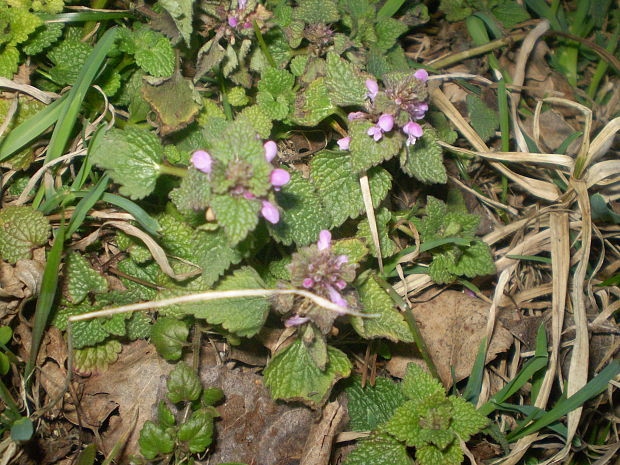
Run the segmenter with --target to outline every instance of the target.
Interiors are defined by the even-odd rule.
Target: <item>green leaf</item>
[[[128,128],[124,130],[110,129],[91,150],[90,159],[100,167],[107,170],[111,178],[120,185],[120,193],[133,199],[140,199],[145,197],[153,191],[160,172],[160,163],[162,158],[163,148],[157,136],[149,131],[136,128]]]
[[[7,345],[10,341],[12,337],[13,333],[11,328],[8,326],[0,326],[0,344],[2,344]]]
[[[272,120],[282,120],[288,115],[290,104],[292,103],[294,96],[292,89],[294,82],[294,76],[286,70],[267,67],[262,72],[261,79],[258,83],[258,93],[256,97],[257,104]]]
[[[260,209],[260,203],[254,199],[250,200],[243,197],[234,197],[226,195],[218,195],[213,198],[211,204],[216,216],[218,223],[223,226],[231,245],[235,245],[245,238],[250,231],[254,230],[258,222],[258,216]]]
[[[50,230],[49,222],[41,212],[29,206],[10,206],[0,210],[0,256],[5,260],[11,263],[15,263],[20,259],[25,259],[30,258],[30,251],[34,248],[43,245],[47,240],[49,236]]]
[[[269,388],[274,399],[299,400],[313,407],[321,406],[327,398],[332,387],[339,379],[350,376],[351,364],[346,355],[338,349],[328,346],[328,363],[325,371],[321,371],[314,363],[306,347],[301,340],[297,339],[293,344],[276,354],[269,362],[264,371],[264,384]]]
[[[203,271],[203,278],[206,285],[212,285],[231,265],[239,263],[243,258],[241,253],[236,249],[231,247],[227,238],[223,231],[215,231],[211,232],[203,231],[198,231],[193,237],[190,243],[194,253],[192,261],[199,265]]]
[[[208,412],[202,410],[194,411],[186,422],[180,426],[177,436],[179,441],[187,442],[187,447],[190,452],[195,453],[203,453],[212,442],[214,429],[213,418]]]
[[[21,417],[12,424],[10,434],[12,441],[27,441],[31,439],[34,432],[34,426],[32,421],[27,417]]]
[[[204,302],[199,306],[194,306],[193,315],[198,318],[204,318],[211,324],[219,324],[229,331],[239,336],[250,337],[258,333],[264,324],[268,315],[270,305],[267,299],[262,297],[246,297],[244,298],[233,298]],[[215,288],[219,291],[244,289],[264,289],[264,283],[256,271],[250,267],[243,267],[230,276],[226,278]]]
[[[336,112],[337,108],[332,102],[329,90],[326,85],[325,79],[321,77],[311,82],[308,87],[298,94],[296,99],[294,112],[291,118],[297,124],[305,126],[316,126],[321,121],[330,115]]]
[[[189,333],[189,329],[186,323],[180,320],[174,318],[160,317],[152,327],[151,332],[152,333],[151,340],[160,355],[167,360],[176,360],[180,359],[184,345],[186,344]]]
[[[108,284],[106,279],[91,267],[83,256],[76,252],[69,254],[66,260],[66,268],[65,273],[67,298],[74,304],[79,304],[85,299],[89,292],[98,293],[102,293],[108,290]]]
[[[406,447],[400,442],[387,434],[373,434],[370,437],[360,440],[357,447],[348,454],[343,465],[411,465],[414,463],[407,453]]]
[[[376,378],[374,386],[367,384],[363,389],[361,385],[361,377],[355,376],[345,390],[348,398],[349,429],[353,431],[367,431],[374,430],[380,425],[388,421],[395,409],[405,402],[405,398],[398,384],[387,378],[380,377]]]
[[[199,398],[202,391],[202,386],[200,380],[194,370],[184,362],[179,362],[175,368],[170,374],[167,382],[168,394],[170,401],[174,403],[195,401]]]
[[[151,335],[151,331],[152,327],[151,320],[145,313],[141,312],[134,312],[129,320],[127,320],[126,327],[126,332],[127,336],[130,340],[143,339],[147,338]]]
[[[22,50],[28,55],[35,55],[41,52],[58,40],[62,34],[63,27],[63,23],[45,23],[45,24],[36,29],[34,33],[30,35],[27,42],[23,46]]]
[[[389,236],[389,224],[391,220],[391,213],[387,208],[383,207],[380,209],[375,211],[375,216],[379,237],[379,241],[381,250],[381,254],[384,258],[389,257],[397,252],[397,247],[393,240]],[[370,226],[367,217],[359,223],[356,236],[364,240],[370,249],[372,256],[378,256],[370,230]]]
[[[300,247],[316,241],[320,231],[324,229],[329,229],[331,218],[322,205],[312,184],[302,177],[300,173],[292,170],[290,182],[282,187],[281,191],[276,193],[277,202],[282,211],[280,221],[274,225],[269,224],[269,229],[273,237],[286,245],[294,243]]]
[[[353,171],[351,164],[351,155],[345,152],[329,151],[325,150],[320,152],[313,157],[310,165],[311,171],[311,176],[323,203],[332,216],[332,222],[330,228],[334,228],[340,225],[349,218],[356,218],[365,210],[362,195],[359,178]],[[381,167],[375,167],[367,171],[374,208],[377,208],[386,196],[391,186],[391,175]]]
[[[356,332],[366,339],[371,339],[384,337],[394,342],[413,342],[413,337],[408,325],[403,316],[396,308],[392,299],[376,281],[371,274],[367,278],[356,284],[360,298],[360,302],[363,307],[362,313],[373,314],[378,314],[379,318],[371,318],[351,317],[351,323]]]
[[[157,425],[151,421],[146,421],[143,426],[140,432],[140,436],[138,441],[141,454],[148,460],[153,460],[159,455],[168,454],[172,452],[174,448],[174,439],[170,433],[161,426]]]
[[[76,372],[83,375],[87,375],[95,372],[103,372],[108,369],[108,365],[116,361],[122,349],[121,343],[116,340],[110,340],[103,344],[74,351],[74,368]]]
[[[419,461],[420,465],[434,465],[440,463],[443,465],[460,465],[463,461],[463,454],[460,445],[457,441],[453,441],[447,448],[441,450],[433,445],[429,445],[419,448],[416,453],[416,459]]]
[[[408,401],[395,410],[394,414],[384,428],[388,432],[398,439],[405,442],[410,447],[419,448],[436,441],[446,445],[455,440],[456,436],[447,430],[450,422],[450,406],[444,395],[440,394],[425,398],[420,401]]]
[[[394,130],[389,133],[384,134],[380,141],[375,141],[372,137],[367,134],[368,129],[374,125],[367,121],[354,121],[349,125],[351,162],[353,170],[358,173],[362,173],[386,160],[393,158],[400,151],[404,138],[400,131]]]
[[[324,23],[329,23],[338,21],[339,19],[338,9],[334,0],[301,0],[297,2],[299,6],[293,10],[293,19],[297,20],[301,20],[309,24]]]
[[[181,185],[170,192],[169,197],[179,210],[183,212],[189,212],[201,210],[205,210],[209,205],[211,198],[211,188],[209,180],[209,175],[196,169],[192,166],[188,167],[187,175],[182,178]]]
[[[0,352],[0,375],[5,375],[9,372],[10,366],[10,361],[7,356],[4,352]]]
[[[176,425],[176,420],[174,415],[163,399],[159,401],[157,408],[157,417],[159,422],[162,426],[167,428]]]
[[[398,37],[407,32],[409,28],[405,23],[393,18],[385,18],[376,23],[375,28],[377,39],[375,46],[382,50],[386,51],[387,50],[396,44]]]
[[[478,240],[472,242],[470,246],[464,248],[463,252],[459,259],[453,264],[448,264],[448,270],[452,273],[459,276],[466,276],[471,278],[476,276],[494,274],[496,271],[495,264],[489,246],[482,241]]]
[[[0,53],[0,77],[12,78],[17,71],[19,62],[19,52],[16,47],[10,45],[6,45]]]
[[[169,40],[161,33],[145,27],[133,33],[135,48],[134,55],[137,65],[147,73],[155,77],[167,77],[173,75],[175,64],[175,57],[174,50]]]
[[[192,0],[159,0],[159,4],[169,13],[186,44],[190,46],[190,37],[192,32],[193,2]]]
[[[404,146],[400,153],[400,163],[403,170],[406,174],[426,183],[447,183],[447,175],[445,167],[443,163],[442,148],[437,142],[437,132],[431,129],[425,129],[422,137],[418,139],[414,145],[408,146]]]
[[[93,50],[93,47],[86,43],[76,40],[67,39],[61,42],[47,53],[48,58],[56,65],[49,71],[51,79],[61,85],[76,84],[81,68],[84,64]]]
[[[472,8],[469,7],[466,0],[440,0],[439,9],[445,13],[448,21],[454,22],[462,20],[471,15],[473,12]]]
[[[409,363],[407,367],[406,373],[401,385],[402,392],[409,399],[419,402],[428,397],[440,394],[446,394],[442,384],[428,372],[418,365],[414,363]]]
[[[452,416],[452,420],[450,424],[450,429],[456,433],[464,442],[468,441],[470,437],[478,433],[488,425],[489,421],[486,417],[476,410],[475,406],[461,397],[451,396],[447,399],[451,402],[453,411]]]
[[[204,389],[201,401],[204,406],[210,406],[214,405],[224,398],[224,393],[221,389],[212,387],[210,388]]]
[[[499,117],[497,112],[491,109],[477,96],[473,94],[469,94],[466,99],[468,111],[472,126],[483,140],[487,141],[495,135],[495,133],[499,126]]]
[[[491,10],[492,13],[503,26],[507,29],[511,29],[519,23],[530,19],[530,16],[523,6],[518,3],[510,1],[503,1]]]
[[[365,80],[352,63],[343,59],[336,54],[330,52],[327,56],[327,65],[325,83],[329,91],[330,97],[333,104],[338,106],[363,105],[366,99],[367,90],[365,84]]]
[[[240,114],[237,115],[237,120],[248,122],[260,137],[265,139],[270,136],[273,124],[271,119],[259,105],[253,105],[243,109]]]
[[[369,250],[361,239],[354,238],[338,240],[332,242],[332,251],[333,255],[347,255],[349,263],[359,263],[367,257]]]

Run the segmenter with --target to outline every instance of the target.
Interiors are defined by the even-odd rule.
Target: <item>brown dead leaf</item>
[[[488,316],[489,305],[480,299],[455,291],[448,290],[426,302],[413,305],[413,312],[424,340],[428,347],[432,359],[445,386],[452,386],[452,367],[457,382],[470,375],[481,341],[485,335]],[[493,338],[488,349],[486,363],[490,362],[500,353],[505,351],[512,345],[513,337],[509,331],[497,321]],[[420,359],[411,353],[411,346],[400,345],[387,366],[391,374],[403,378],[407,363]]]
[[[327,404],[323,409],[320,422],[314,425],[309,434],[306,440],[303,456],[300,465],[327,465],[331,456],[332,446],[335,436],[347,419],[347,409],[336,400]]]

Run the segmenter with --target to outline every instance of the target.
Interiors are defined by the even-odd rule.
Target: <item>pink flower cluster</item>
[[[213,160],[210,154],[204,150],[195,150],[192,155],[190,161],[196,169],[206,174],[210,174],[212,169]],[[271,171],[269,180],[274,190],[278,191],[290,181],[290,174],[285,170],[280,168],[276,168]],[[268,221],[273,224],[279,223],[280,215],[277,207],[267,200],[262,199],[261,215]],[[273,141],[266,141],[263,145],[267,162],[271,163],[277,155],[277,144]],[[241,189],[238,193],[243,195],[247,200],[256,199],[255,195],[245,189]]]
[[[239,17],[245,9],[247,5],[247,0],[238,0],[238,7],[235,15],[232,14],[228,16],[228,25],[234,29],[238,26],[239,22]],[[246,21],[242,24],[244,29],[248,29],[252,27],[251,21]]]

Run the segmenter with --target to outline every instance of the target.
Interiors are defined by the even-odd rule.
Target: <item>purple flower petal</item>
[[[382,114],[379,118],[377,124],[377,125],[383,132],[387,132],[391,131],[394,125],[394,119],[393,115],[389,114]]]
[[[309,289],[313,287],[315,283],[313,279],[311,278],[305,278],[302,283],[302,286],[307,289]]]
[[[278,223],[280,218],[279,210],[271,203],[269,201],[263,200],[262,205],[261,213],[264,218],[271,223],[274,224]]]
[[[326,250],[330,248],[331,244],[331,235],[330,231],[326,230],[322,230],[319,234],[319,239],[317,244],[318,246],[319,251]]]
[[[343,280],[339,280],[335,282],[335,286],[340,290],[342,290],[346,287],[347,283]]]
[[[419,80],[424,82],[428,80],[428,72],[424,69],[419,69],[414,73],[414,77],[415,77]]]
[[[418,138],[422,136],[423,134],[423,128],[417,123],[409,121],[403,128],[402,127],[404,133],[410,136],[418,137]]]
[[[345,255],[338,255],[340,256],[336,257],[336,265],[338,268],[342,265],[348,263],[349,260],[347,256]]]
[[[245,191],[243,194],[243,196],[245,199],[252,200],[256,198],[256,196],[252,193],[248,191]]]
[[[413,118],[413,119],[418,120],[423,118],[428,109],[429,108],[427,103],[425,102],[420,102],[416,104],[415,103],[413,110],[409,112]]]
[[[327,289],[329,294],[329,299],[334,303],[341,306],[346,308],[348,305],[347,301],[343,298],[339,292],[332,287],[327,285]]]
[[[210,173],[212,168],[212,164],[213,160],[209,153],[203,150],[198,150],[193,153],[191,157],[191,161],[195,168],[205,173]]]
[[[229,16],[228,19],[228,25],[233,28],[236,28],[238,24],[238,20],[237,18],[233,16]]]
[[[380,127],[376,126],[372,126],[372,127],[368,129],[367,133],[368,135],[373,137],[375,141],[379,141],[382,138],[383,132]]]
[[[247,2],[249,0],[238,0],[238,9],[242,10],[246,8]]]
[[[378,93],[379,87],[378,88],[378,84],[375,80],[369,79],[367,79],[365,83],[368,90],[367,97],[368,97],[372,100],[375,100],[374,99]]]
[[[280,187],[285,185],[289,182],[291,177],[288,171],[279,168],[271,171],[270,177],[270,183],[275,187]]]
[[[277,144],[273,141],[270,140],[264,143],[265,155],[266,160],[271,163],[274,158],[276,157],[277,153]]]
[[[350,112],[347,117],[349,121],[352,121],[364,118],[366,115],[366,113],[360,111],[358,112]]]
[[[338,140],[337,143],[340,149],[344,151],[349,149],[351,138],[352,137],[346,136],[348,137],[344,137]]]
[[[289,327],[298,326],[303,324],[310,320],[309,319],[308,317],[302,317],[298,315],[295,315],[285,321],[284,323],[285,327]]]

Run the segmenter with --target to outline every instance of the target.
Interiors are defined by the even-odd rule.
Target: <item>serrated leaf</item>
[[[462,248],[462,253],[458,259],[454,263],[447,266],[450,272],[459,276],[466,276],[470,278],[482,275],[494,274],[496,270],[489,246],[482,241],[476,240],[467,247]]]
[[[266,114],[260,106],[256,105],[252,105],[243,109],[237,117],[237,120],[244,121],[251,125],[252,127],[260,137],[265,139],[268,138],[271,133],[273,125],[271,118]]]
[[[332,220],[325,210],[312,184],[305,179],[296,171],[291,171],[291,181],[282,187],[281,191],[276,193],[277,202],[281,209],[281,219],[276,225],[269,225],[270,232],[275,239],[287,245],[294,243],[299,246],[303,246],[315,241],[322,229],[329,229]]]
[[[524,7],[518,3],[510,1],[504,1],[490,10],[492,13],[502,25],[505,29],[511,29],[519,23],[530,19],[530,16]]]
[[[441,147],[437,142],[437,136],[435,130],[425,129],[422,137],[418,139],[414,145],[403,147],[400,154],[400,163],[403,170],[406,174],[426,183],[447,183],[447,175],[442,156],[443,151]]]
[[[360,106],[364,104],[368,90],[366,88],[364,79],[354,66],[353,64],[330,52],[327,56],[327,65],[325,83],[329,91],[331,100],[334,105],[341,106],[357,105]]]
[[[179,210],[183,212],[191,212],[201,210],[205,210],[209,205],[211,198],[211,192],[210,179],[209,175],[196,169],[192,166],[188,167],[187,175],[181,180],[181,184],[178,188],[174,189],[170,192],[169,197]]]
[[[192,413],[189,419],[180,426],[177,437],[180,441],[187,442],[187,447],[190,452],[195,453],[203,453],[212,441],[214,428],[213,421],[213,417],[207,412],[203,410],[199,410]]]
[[[445,395],[445,390],[442,384],[428,372],[415,363],[409,363],[407,367],[406,374],[400,386],[404,395],[408,398],[417,402],[419,402],[428,397],[441,394]]]
[[[301,0],[297,2],[299,6],[293,10],[292,17],[296,20],[301,20],[309,24],[324,23],[329,23],[338,21],[339,19],[338,9],[334,0]]]
[[[17,72],[19,60],[19,52],[16,47],[9,45],[5,45],[0,53],[0,77],[12,78],[15,73]]]
[[[174,415],[163,399],[159,401],[157,408],[157,417],[158,421],[163,427],[167,428],[176,425],[176,420]]]
[[[451,396],[447,399],[452,403],[452,420],[450,424],[450,429],[460,437],[464,442],[468,441],[470,437],[479,432],[489,424],[489,419],[476,410],[475,406],[461,397],[455,396]]]
[[[147,196],[153,191],[160,172],[160,163],[162,158],[163,148],[157,136],[149,131],[136,128],[128,128],[124,130],[110,129],[91,150],[91,160],[100,167],[106,169],[113,180],[121,185],[120,190],[121,194],[128,196],[133,199],[140,199]]]
[[[192,368],[184,362],[179,362],[172,372],[170,374],[167,381],[168,395],[169,400],[174,403],[185,402],[191,402],[196,400],[200,397],[202,390],[202,385],[198,376]]]
[[[259,92],[266,92],[274,96],[276,96],[284,94],[291,90],[294,84],[294,76],[286,70],[269,67],[262,71],[261,78],[257,85]]]
[[[440,0],[439,9],[446,14],[446,20],[453,22],[462,20],[471,15],[474,11],[467,4],[466,0]]]
[[[74,351],[74,370],[83,375],[87,375],[96,372],[103,372],[107,370],[109,365],[116,361],[122,349],[121,343],[116,340],[110,340],[103,344]]]
[[[438,395],[431,399],[429,398],[424,399],[420,402],[414,401],[408,401],[396,409],[389,421],[384,425],[383,429],[398,439],[404,442],[409,446],[418,448],[427,445],[435,432],[443,430],[448,435],[452,434],[446,431],[450,421],[449,410],[445,409],[450,407],[444,396]],[[431,415],[431,418],[426,418],[425,415]],[[455,439],[454,433],[451,439]],[[440,436],[446,436],[445,433]]]
[[[126,327],[126,332],[127,336],[130,340],[143,339],[148,338],[151,334],[151,320],[145,313],[141,312],[134,312],[131,318],[127,320]]]
[[[159,4],[169,13],[173,20],[186,44],[190,46],[190,37],[192,32],[193,2],[192,0],[159,0]]]
[[[31,34],[43,23],[40,17],[30,12],[28,7],[24,8],[10,8],[6,11],[3,7],[3,13],[8,15],[9,23],[8,25],[3,25],[3,34],[7,34],[9,38],[8,43],[10,45],[16,45],[26,41],[29,35]]]
[[[315,155],[311,162],[311,176],[323,203],[331,215],[332,221],[330,229],[339,226],[349,218],[356,218],[365,210],[362,195],[359,178],[353,171],[351,165],[351,157],[349,153],[324,150]],[[386,196],[391,186],[391,175],[381,167],[375,167],[368,170],[368,176],[374,208],[377,208]]]
[[[2,259],[14,264],[20,259],[25,259],[30,258],[30,251],[34,248],[43,244],[47,241],[50,231],[50,227],[48,221],[41,212],[29,206],[10,206],[0,210],[0,255]]]
[[[469,94],[466,98],[468,112],[472,126],[483,140],[487,141],[496,134],[495,133],[499,126],[499,118],[497,112],[488,107],[479,97],[473,94]]]
[[[395,409],[402,404],[406,400],[398,384],[387,378],[380,377],[376,378],[374,387],[368,384],[362,389],[360,377],[354,377],[345,390],[348,399],[349,429],[353,431],[369,431],[374,430],[380,425],[389,420]]]
[[[73,322],[71,335],[73,343],[73,347],[80,349],[87,346],[93,346],[102,342],[107,339],[110,333],[104,328],[102,322],[96,319],[91,320]]]
[[[186,344],[189,333],[189,329],[186,323],[180,320],[174,318],[160,317],[152,327],[151,333],[151,340],[160,355],[167,360],[176,360],[180,359],[184,345]]]
[[[192,240],[191,245],[194,251],[192,261],[199,265],[203,271],[203,278],[206,285],[212,285],[231,265],[239,263],[243,257],[241,253],[236,249],[230,246],[227,238],[223,231],[215,231],[211,232],[203,231],[196,233]]]
[[[319,78],[311,82],[309,86],[297,95],[295,102],[295,108],[291,118],[295,123],[306,126],[315,126],[326,117],[336,112],[337,108],[332,102],[329,91],[325,83],[324,78]]]
[[[234,298],[204,302],[199,306],[194,306],[193,315],[198,318],[204,318],[211,324],[219,324],[229,331],[239,336],[250,337],[258,333],[264,324],[268,315],[270,305],[266,298],[260,297],[252,297],[250,298]],[[226,278],[215,288],[219,291],[245,289],[264,289],[264,283],[256,271],[250,267],[243,267],[230,276]]]
[[[356,448],[348,454],[343,465],[411,465],[414,463],[407,453],[406,447],[400,442],[387,434],[373,434],[368,438],[360,440]]]
[[[358,283],[356,283],[361,303],[363,307],[362,313],[371,314],[378,314],[379,318],[371,318],[351,317],[351,323],[356,332],[366,339],[371,339],[384,337],[394,342],[413,342],[413,337],[409,328],[402,314],[396,309],[393,301],[383,288],[377,283],[373,276],[368,276],[367,278]]]
[[[352,366],[346,355],[339,350],[328,346],[328,353],[329,361],[325,371],[321,371],[314,363],[307,349],[301,340],[297,339],[293,344],[276,354],[269,362],[264,371],[264,381],[274,399],[299,400],[313,407],[318,407],[324,403],[333,385],[341,378],[349,376]]]
[[[354,171],[358,173],[362,173],[370,168],[394,157],[400,150],[404,140],[404,136],[398,131],[394,130],[389,133],[384,134],[380,140],[376,141],[366,132],[374,125],[367,121],[353,121],[349,127],[349,132],[351,139],[350,145],[351,161],[351,165]]]
[[[214,405],[224,398],[224,393],[221,389],[212,387],[210,388],[204,389],[202,397],[201,402],[204,406],[210,406]]]
[[[135,48],[134,56],[137,65],[147,73],[155,77],[167,77],[173,74],[175,66],[175,57],[174,50],[169,39],[161,33],[145,27],[133,33]]]
[[[227,195],[219,195],[212,198],[211,205],[216,216],[217,222],[223,227],[227,237],[230,241],[230,245],[235,245],[245,238],[250,231],[254,230],[258,222],[258,215],[261,207],[259,202],[255,200],[246,199],[242,197],[235,197]]]
[[[375,212],[375,218],[378,231],[380,248],[382,257],[386,258],[389,257],[397,252],[397,247],[393,240],[389,236],[389,223],[391,220],[391,213],[387,208],[383,207]],[[371,233],[369,223],[367,217],[359,223],[356,236],[364,240],[370,249],[373,256],[378,256]]]
[[[182,77],[180,73],[175,73],[173,77],[164,82],[153,85],[145,83],[142,88],[142,94],[144,98],[149,104],[157,116],[157,122],[161,131],[161,135],[164,136],[183,128],[193,121],[200,108],[198,95],[190,79]]]
[[[153,460],[159,455],[168,454],[172,452],[174,448],[174,439],[170,433],[161,426],[157,425],[148,419],[144,424],[140,432],[140,436],[138,442],[141,454],[148,460]]]
[[[355,238],[337,240],[332,242],[332,251],[333,255],[346,255],[349,263],[360,263],[368,254],[369,250],[362,240]]]
[[[385,18],[376,23],[375,28],[377,39],[375,46],[382,50],[387,50],[396,44],[398,37],[408,31],[409,27],[404,22],[391,18]]]
[[[36,55],[57,41],[62,34],[63,27],[63,23],[46,23],[35,30],[35,32],[29,36],[28,41],[23,46],[23,51],[28,55]]]
[[[65,39],[47,53],[48,57],[55,65],[49,72],[52,79],[57,83],[61,85],[71,84],[75,84],[81,68],[92,51],[92,46],[78,40],[73,40]]]
[[[425,119],[430,122],[431,126],[436,130],[438,139],[449,144],[454,144],[458,137],[458,135],[451,125],[449,121],[443,113],[439,111],[430,111],[425,114]]]
[[[433,260],[429,266],[428,273],[432,280],[438,284],[445,284],[450,283],[455,280],[455,275],[449,271],[449,268],[454,265],[454,257],[447,253],[442,253],[433,255]]]
[[[442,450],[432,445],[425,446],[418,449],[416,453],[416,459],[419,461],[420,465],[433,465],[440,463],[443,465],[460,465],[463,461],[463,454],[460,445],[457,441],[453,441],[448,447]]]
[[[104,292],[108,289],[108,285],[106,279],[91,267],[83,256],[78,253],[71,253],[67,258],[65,275],[66,283],[67,297],[73,304],[79,304],[85,299],[89,292],[98,293]]]

